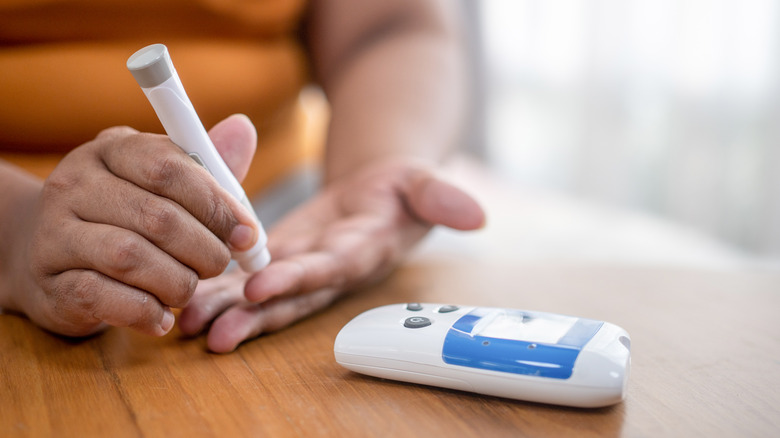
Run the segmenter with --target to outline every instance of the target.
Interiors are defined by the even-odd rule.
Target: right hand
[[[230,259],[229,249],[249,249],[257,239],[257,229],[250,214],[208,174],[165,136],[141,133],[125,126],[102,131],[95,139],[70,152],[44,183],[28,233],[17,238],[27,239],[25,272],[19,272],[13,299],[16,309],[44,328],[67,336],[86,336],[109,326],[127,326],[152,335],[164,335],[175,323],[170,307],[183,307],[188,303],[199,280],[216,276],[223,272]],[[247,164],[257,143],[254,129],[246,117],[229,117],[209,133],[222,149],[242,156]]]

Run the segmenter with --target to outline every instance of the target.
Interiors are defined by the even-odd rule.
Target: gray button
[[[404,326],[408,328],[420,328],[432,325],[432,322],[429,318],[417,316],[407,318],[404,322]]]
[[[205,163],[202,159],[197,153],[193,152],[192,152],[188,154],[195,162],[204,168],[211,173],[211,172],[208,168]]]
[[[438,312],[441,313],[448,313],[453,312],[459,309],[459,307],[454,305],[446,305],[439,308]]]
[[[412,311],[418,311],[422,310],[423,306],[419,303],[408,303],[406,307],[407,310]]]

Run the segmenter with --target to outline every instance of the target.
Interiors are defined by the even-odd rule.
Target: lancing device
[[[238,200],[254,215],[259,235],[256,244],[250,249],[244,252],[231,251],[233,258],[246,273],[258,272],[270,263],[271,258],[267,246],[267,236],[248,199],[240,184],[217,151],[195,111],[183,87],[179,77],[172,63],[167,47],[162,44],[153,44],[139,50],[128,59],[127,66],[149,100],[170,139],[198,163],[207,169],[224,189]]]

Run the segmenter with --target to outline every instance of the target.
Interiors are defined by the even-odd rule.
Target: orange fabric
[[[321,161],[322,143],[328,118],[328,110],[324,101],[319,100],[308,104],[296,105],[284,111],[279,120],[273,127],[259,132],[258,139],[258,150],[251,165],[251,170],[242,183],[247,194],[256,194],[297,167],[307,164],[313,164]],[[34,154],[0,151],[0,158],[17,166],[42,179],[46,178],[53,170],[65,154],[59,153],[46,153]]]
[[[143,131],[163,132],[150,105],[125,67],[126,60],[134,51],[148,44],[160,42],[166,44],[195,108],[207,128],[228,115],[239,112],[247,114],[257,126],[260,134],[258,151],[246,186],[256,189],[309,155],[302,140],[300,111],[296,109],[298,93],[307,80],[306,55],[295,33],[305,8],[303,0],[0,0],[0,150],[1,156],[44,177],[61,155],[94,137],[100,130],[117,125],[128,125]]]

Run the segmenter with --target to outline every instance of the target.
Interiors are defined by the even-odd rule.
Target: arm
[[[26,271],[20,264],[24,263],[26,251],[23,241],[14,237],[19,234],[29,234],[30,223],[29,218],[33,217],[35,208],[42,186],[42,182],[0,159],[0,187],[4,187],[0,192],[0,221],[3,225],[0,229],[0,291],[0,309],[18,312],[22,311],[14,298],[14,292],[22,287],[23,281],[13,273]]]
[[[467,85],[464,52],[459,26],[459,11],[448,1],[403,0],[394,2],[368,2],[357,0],[316,1],[312,9],[309,38],[315,75],[329,99],[333,115],[327,140],[326,181],[335,180],[375,160],[397,157],[412,157],[433,162],[439,160],[457,141],[463,119]]]

